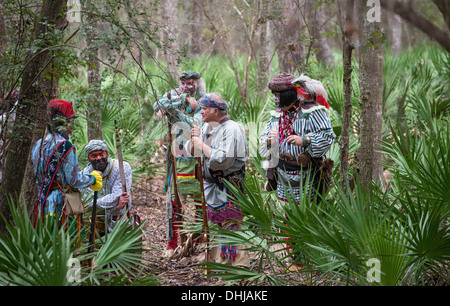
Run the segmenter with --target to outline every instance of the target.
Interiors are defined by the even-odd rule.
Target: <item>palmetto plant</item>
[[[261,190],[265,178],[258,159],[254,159],[247,174],[244,195],[233,186],[229,186],[237,196],[237,201],[245,213],[241,231],[232,232],[215,229],[212,235],[227,243],[244,246],[253,253],[254,258],[249,268],[227,266],[215,263],[208,263],[208,267],[228,282],[245,281],[249,284],[271,284],[278,285],[303,283],[307,280],[309,284],[382,285],[405,285],[448,284],[450,251],[449,210],[450,172],[448,106],[448,86],[449,61],[448,54],[429,48],[406,52],[397,58],[387,56],[384,101],[385,112],[384,141],[381,149],[385,156],[385,168],[393,175],[387,186],[372,185],[369,191],[362,188],[356,179],[354,191],[348,196],[337,183],[320,202],[305,200],[298,203],[290,199],[286,202],[279,202],[274,195]],[[332,85],[329,91],[330,104],[339,119],[340,87],[339,73],[335,73],[337,81],[329,77],[325,83]],[[302,253],[303,270],[297,273],[300,278],[286,272],[291,263],[286,255],[286,250]],[[402,107],[405,125],[395,125],[397,118],[397,104]],[[336,144],[328,154],[338,163],[339,148]],[[291,247],[270,248],[284,242],[286,238],[290,239]],[[352,143],[353,152],[358,146],[357,134]],[[335,173],[335,182],[339,182],[339,173]],[[357,94],[357,82],[353,87]],[[241,118],[249,115],[241,113]],[[398,104],[401,99],[405,104]]]
[[[143,248],[139,240],[143,234],[141,225],[134,228],[127,222],[116,228],[104,238],[96,240],[96,247],[92,254],[88,252],[89,241],[86,234],[81,241],[77,235],[71,235],[71,226],[66,230],[59,228],[49,221],[34,227],[25,209],[20,209],[11,201],[11,211],[13,215],[13,221],[8,226],[9,236],[2,235],[0,241],[0,284],[5,285],[38,286],[47,286],[96,285],[157,285],[157,279],[150,272],[143,273],[147,260],[142,256]],[[89,232],[87,226],[83,233]]]
[[[380,285],[396,285],[444,283],[448,277],[448,269],[450,238],[448,227],[450,178],[448,107],[449,54],[431,47],[404,52],[396,57],[386,54],[385,59],[384,96],[384,141],[381,149],[385,156],[385,168],[393,175],[388,186],[373,185],[369,191],[364,190],[356,179],[354,190],[348,197],[337,183],[320,203],[307,201],[296,203],[291,199],[287,202],[278,201],[275,193],[263,191],[265,176],[261,158],[257,152],[259,136],[273,107],[270,95],[256,100],[255,86],[250,82],[249,103],[244,104],[235,83],[235,77],[225,58],[198,58],[181,68],[200,71],[205,80],[208,92],[219,92],[229,102],[231,117],[242,124],[248,131],[250,160],[245,183],[245,195],[236,189],[237,200],[245,214],[241,230],[232,232],[210,227],[214,245],[217,237],[228,244],[243,245],[249,249],[254,259],[248,268],[208,263],[208,267],[227,282],[244,281],[248,284],[268,284],[279,285],[304,283],[306,278],[310,284]],[[106,82],[104,88],[109,101],[102,114],[106,140],[114,153],[113,119],[119,118],[126,146],[124,152],[129,158],[151,156],[156,148],[150,144],[165,133],[166,129],[153,119],[151,104],[169,88],[163,74],[149,74],[154,70],[151,63],[145,63],[147,74],[130,71],[127,81],[115,80]],[[342,110],[342,67],[338,67],[320,79],[327,87],[331,109],[330,115],[338,137]],[[358,148],[358,101],[357,62],[353,79],[353,123],[350,154]],[[289,252],[301,252],[304,269],[297,274],[287,273],[287,269],[291,264]],[[334,181],[339,183],[339,146],[337,141],[327,155],[335,161]],[[75,132],[80,148],[87,143],[83,125]],[[105,250],[98,260],[109,260],[115,257]],[[141,104],[131,97],[137,92],[146,103]],[[396,126],[401,114],[405,126]],[[288,249],[285,244],[287,238],[291,239],[292,247]],[[85,279],[92,283],[99,283],[95,277]],[[119,246],[110,241],[104,248]],[[119,278],[113,281],[120,283],[127,280]],[[147,120],[143,129],[141,120]],[[312,78],[316,69],[311,67]],[[130,85],[130,79],[137,80]]]
[[[447,226],[441,226],[448,219],[448,213],[442,213],[443,206],[423,202],[417,203],[409,194],[395,195],[374,186],[368,195],[356,180],[355,191],[348,197],[337,184],[331,193],[318,204],[314,201],[302,201],[297,203],[291,199],[282,203],[275,203],[261,192],[254,192],[259,180],[256,175],[250,175],[245,186],[245,195],[231,185],[227,186],[236,194],[240,206],[246,214],[240,231],[225,231],[218,229],[212,236],[220,238],[223,243],[245,246],[256,258],[249,269],[232,267],[216,263],[209,263],[208,267],[216,272],[213,276],[220,276],[227,281],[245,280],[250,284],[271,284],[276,285],[304,283],[305,278],[310,279],[309,283],[357,285],[389,285],[426,284],[431,282],[427,275],[432,271],[435,277],[443,283],[448,276],[448,262],[450,254],[450,234]],[[290,264],[284,251],[287,247],[274,250],[269,247],[273,244],[285,243],[286,238],[290,239],[290,251],[294,253],[301,252],[303,268],[298,274],[302,276],[301,280],[291,278],[292,274],[286,273]]]

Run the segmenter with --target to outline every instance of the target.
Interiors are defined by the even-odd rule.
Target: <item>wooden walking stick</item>
[[[97,206],[97,202],[98,192],[96,191],[94,191],[93,204],[92,214],[91,227],[90,238],[89,242],[88,253],[92,253],[94,249],[95,231],[96,224]],[[92,265],[92,260],[91,262],[91,267]]]
[[[175,206],[174,215],[178,225],[178,231],[180,235],[180,241],[182,245],[185,241],[185,236],[181,233],[182,223],[182,203],[178,192],[177,173],[176,155],[173,151],[173,145],[172,126],[171,122],[169,117],[168,117],[169,143],[169,156],[172,162],[172,178],[173,184],[174,202]],[[167,97],[170,101],[171,97],[170,91],[167,95]]]
[[[127,189],[125,176],[124,172],[123,159],[121,144],[119,136],[117,124],[117,120],[115,120],[115,127],[116,143],[116,147],[117,151],[119,168],[121,180],[122,187],[122,191],[124,192],[128,192]],[[127,216],[129,220],[130,218],[130,210],[129,203],[127,203]]]
[[[205,261],[209,261],[209,253],[208,232],[208,223],[206,213],[206,202],[204,192],[203,173],[202,175],[203,164],[201,156],[198,156],[197,159],[197,176],[199,180],[201,193],[202,203],[202,209],[203,229],[204,241],[206,245]],[[200,127],[198,120],[195,120],[195,126]],[[207,272],[205,269],[205,273]]]

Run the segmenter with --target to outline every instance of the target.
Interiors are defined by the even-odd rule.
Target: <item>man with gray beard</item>
[[[194,127],[191,132],[192,139],[185,145],[190,147],[191,154],[202,157],[202,172],[205,200],[207,207],[207,218],[209,222],[216,223],[219,227],[229,230],[240,230],[239,220],[244,219],[241,210],[233,199],[233,195],[223,182],[225,180],[236,186],[244,193],[243,184],[245,177],[245,163],[248,157],[246,133],[242,126],[230,118],[227,112],[228,104],[218,93],[212,93],[204,96],[200,101],[201,113],[204,124],[202,128]],[[211,260],[232,265],[245,265],[248,259],[247,252],[233,245],[227,245],[221,242],[220,247],[212,249]]]

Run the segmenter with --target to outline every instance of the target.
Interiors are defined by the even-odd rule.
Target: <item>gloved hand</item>
[[[90,187],[93,191],[97,191],[101,189],[102,187],[102,178],[101,174],[97,171],[92,171],[90,174],[94,176],[96,180],[96,182],[95,184],[90,186]]]

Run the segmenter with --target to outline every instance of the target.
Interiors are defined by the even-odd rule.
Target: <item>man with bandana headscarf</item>
[[[165,114],[172,127],[173,143],[168,145],[173,146],[176,161],[177,183],[178,193],[183,204],[189,199],[195,203],[196,210],[200,210],[200,185],[195,176],[196,159],[189,156],[186,151],[186,143],[190,138],[190,130],[194,124],[198,125],[202,125],[202,119],[197,101],[205,94],[205,82],[198,72],[190,70],[185,70],[180,75],[180,86],[168,92],[153,105],[157,120],[161,120]],[[166,252],[164,256],[169,258],[173,256],[178,244],[178,235],[179,223],[178,216],[173,212],[176,210],[172,192],[168,192],[167,211],[167,237],[168,243]],[[167,159],[167,165],[165,190],[174,190],[173,185],[171,171],[171,163]]]
[[[98,191],[99,193],[97,201],[97,206],[99,207],[98,214],[101,219],[106,223],[106,229],[110,232],[121,218],[126,214],[127,209],[132,210],[132,201],[130,196],[127,192],[123,192],[118,160],[110,157],[105,140],[90,140],[85,148],[85,152],[89,162],[83,173],[89,173],[94,170],[102,172],[103,188]],[[123,163],[126,185],[126,190],[130,190],[132,183],[132,170],[130,164],[124,161]],[[85,196],[86,199],[91,192],[87,189]]]
[[[231,231],[240,229],[239,220],[243,220],[243,215],[235,200],[235,195],[229,190],[224,182],[225,180],[234,185],[244,194],[243,183],[245,179],[245,163],[248,157],[247,138],[243,126],[231,119],[228,114],[228,104],[219,93],[211,93],[204,96],[200,101],[201,112],[204,124],[202,128],[194,127],[191,132],[192,138],[186,146],[190,146],[190,152],[195,156],[201,156],[203,168],[202,169],[205,200],[207,207],[207,219],[220,227]],[[219,247],[212,247],[211,259],[217,262],[239,266],[248,264],[248,253],[237,246],[221,242]]]

